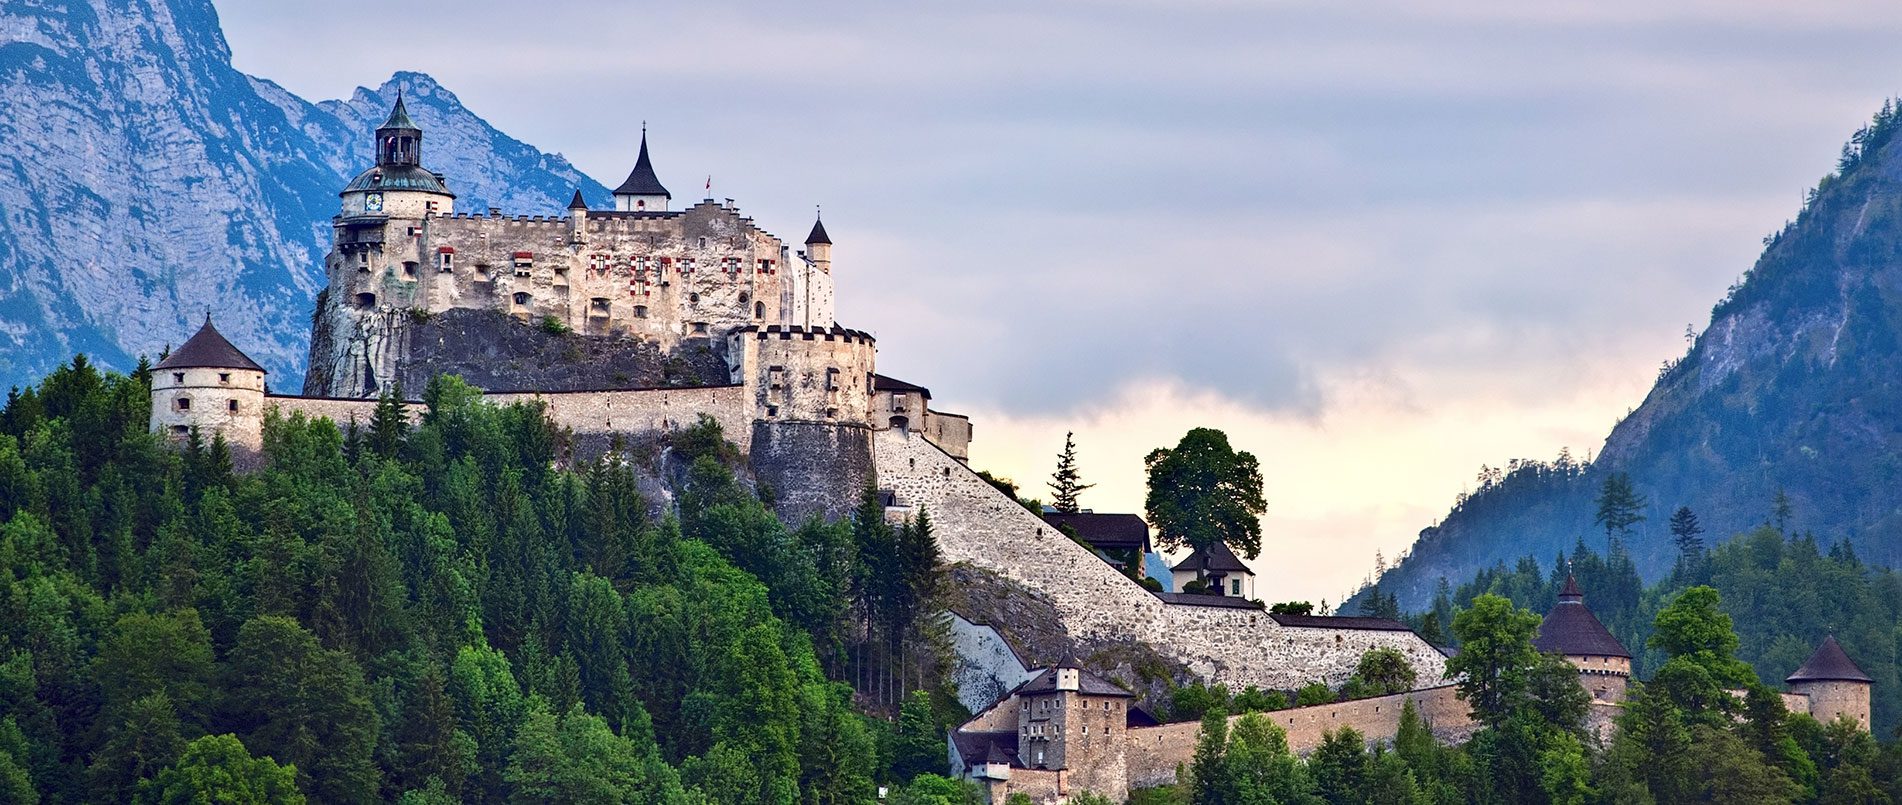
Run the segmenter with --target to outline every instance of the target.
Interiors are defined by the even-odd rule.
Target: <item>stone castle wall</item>
[[[262,407],[265,397],[265,380],[263,372],[226,368],[156,369],[152,377],[152,399],[149,429],[172,438],[188,437],[191,428],[197,428],[202,438],[209,441],[217,434],[222,434],[238,462],[247,463],[261,446]]]
[[[857,504],[864,489],[875,481],[871,430],[859,425],[812,422],[782,422],[752,421],[743,430],[748,439],[734,438],[747,453],[755,478],[766,488],[776,513],[784,522],[797,526],[812,518],[845,519]],[[735,387],[737,400],[751,416],[753,400],[746,389]]]
[[[744,390],[737,386],[699,388],[622,390],[589,392],[503,393],[485,395],[483,400],[500,406],[521,402],[541,402],[554,425],[581,434],[632,434],[669,431],[694,425],[702,413],[714,417],[728,437],[746,451],[752,440],[751,411],[744,398]],[[270,396],[265,403],[285,414],[300,412],[311,418],[327,418],[343,427],[353,420],[361,426],[369,425],[377,400]],[[421,417],[422,405],[413,401],[405,406],[412,420]]]
[[[1262,610],[1166,604],[1042,521],[920,435],[888,430],[877,433],[875,445],[879,484],[894,491],[901,506],[928,508],[947,563],[969,562],[1049,597],[1063,615],[1062,629],[1086,644],[1144,640],[1208,679],[1237,688],[1251,684],[1267,689],[1293,689],[1318,680],[1337,687],[1347,681],[1364,650],[1381,646],[1397,648],[1407,656],[1424,683],[1442,678],[1446,662],[1440,653],[1412,632],[1283,627]]]

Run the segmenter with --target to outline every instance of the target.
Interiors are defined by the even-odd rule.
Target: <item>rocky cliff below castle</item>
[[[220,325],[270,370],[274,389],[300,387],[314,296],[324,285],[323,263],[338,191],[368,155],[361,133],[385,112],[401,89],[416,120],[431,129],[434,167],[457,175],[457,192],[466,208],[558,209],[578,186],[590,198],[606,198],[606,190],[565,161],[498,132],[426,75],[401,72],[374,90],[361,88],[348,99],[311,103],[270,82],[236,71],[210,0],[57,0],[0,5],[0,211],[0,386],[27,382],[78,351],[122,368],[187,336],[208,307],[221,311]]]

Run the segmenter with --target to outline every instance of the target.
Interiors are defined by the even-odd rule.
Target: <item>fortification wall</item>
[[[1327,733],[1346,727],[1359,731],[1371,743],[1389,743],[1395,738],[1406,703],[1411,701],[1431,732],[1442,742],[1459,743],[1469,739],[1479,729],[1464,701],[1458,698],[1455,686],[1447,685],[1385,696],[1297,708],[1260,714],[1285,731],[1291,752],[1305,757],[1319,747]],[[1202,729],[1197,721],[1133,729],[1126,732],[1129,788],[1141,788],[1174,783],[1178,766],[1185,767],[1190,763]],[[1231,727],[1242,715],[1229,718]]]
[[[586,392],[502,393],[485,395],[483,400],[500,406],[521,402],[540,402],[546,407],[546,414],[557,427],[569,429],[578,434],[634,434],[670,431],[694,425],[702,413],[718,420],[727,436],[744,450],[749,447],[753,431],[743,388],[734,386],[696,388],[619,390]],[[266,398],[266,408],[275,407],[281,413],[301,412],[310,418],[327,418],[344,428],[351,420],[366,428],[374,413],[377,400],[274,396]],[[404,405],[412,422],[421,417],[422,403],[410,402]]]
[[[949,630],[956,660],[951,676],[957,686],[959,702],[974,713],[981,712],[1002,699],[1012,690],[1035,676],[1000,633],[991,625],[974,623],[955,613],[949,613]],[[1008,729],[1014,727],[1014,723],[1001,727],[988,727],[984,729]]]
[[[885,429],[875,437],[879,485],[896,493],[899,505],[928,508],[946,563],[969,562],[1048,596],[1063,616],[1062,628],[1081,642],[1103,644],[1139,639],[1210,679],[1237,687],[1254,685],[1269,689],[1290,689],[1320,680],[1337,686],[1347,681],[1362,652],[1377,645],[1399,648],[1414,664],[1421,681],[1430,685],[1444,674],[1444,656],[1413,633],[1330,628],[1284,628],[1260,610],[1174,605],[1166,604],[1046,524],[919,434]]]
[[[171,438],[188,438],[191,429],[196,428],[203,439],[208,441],[222,433],[238,464],[247,463],[261,446],[262,404],[265,398],[265,378],[262,372],[229,368],[189,368],[154,370],[152,377],[152,400],[148,428]]]
[[[799,524],[813,517],[840,519],[850,515],[864,489],[875,480],[871,431],[860,425],[809,422],[752,421],[743,432],[749,436],[741,445],[747,452],[755,477],[770,491],[775,511],[785,522]],[[754,400],[749,389],[734,388],[739,392],[740,403],[750,417]]]
[[[876,355],[876,341],[867,333],[841,328],[819,330],[771,325],[761,328],[745,327],[728,335],[726,351],[735,382],[747,384],[754,406],[769,421],[839,423],[870,427],[869,409]]]

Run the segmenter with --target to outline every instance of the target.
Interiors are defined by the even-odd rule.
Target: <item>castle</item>
[[[534,402],[577,443],[598,451],[619,440],[660,435],[711,416],[739,448],[784,520],[845,516],[869,484],[882,491],[893,519],[929,510],[944,560],[992,586],[953,605],[950,619],[961,698],[978,716],[951,735],[951,771],[986,783],[996,802],[1016,791],[1048,803],[1085,789],[1118,798],[1133,788],[1169,782],[1193,750],[1199,724],[1156,724],[1109,675],[1140,676],[1127,657],[1139,655],[1213,683],[1287,690],[1315,682],[1343,685],[1370,648],[1396,649],[1429,687],[1392,696],[1275,712],[1297,750],[1311,748],[1324,730],[1353,724],[1374,739],[1391,736],[1405,701],[1412,701],[1442,737],[1457,740],[1472,729],[1466,710],[1443,680],[1446,655],[1401,623],[1384,619],[1271,614],[1252,599],[1253,578],[1234,556],[1204,555],[1173,568],[1180,578],[1215,584],[1216,596],[1151,591],[968,468],[970,419],[931,408],[931,390],[877,373],[875,338],[835,322],[832,238],[817,220],[798,250],[712,198],[679,211],[654,169],[644,131],[637,160],[609,210],[592,209],[578,191],[565,210],[526,215],[458,212],[448,179],[423,167],[423,134],[399,100],[375,136],[374,163],[342,189],[311,339],[309,369],[300,395],[268,390],[265,370],[218,332],[211,320],[153,367],[151,428],[173,437],[217,434],[241,467],[258,461],[265,417],[272,412],[368,423],[381,395],[396,395],[415,416],[421,405],[408,397],[436,373],[458,373],[497,403]],[[1549,648],[1567,655],[1602,707],[1617,707],[1630,658],[1588,612],[1555,608]],[[1792,681],[1792,709],[1868,720],[1868,682],[1831,639]],[[1041,613],[1034,627],[1051,645],[1035,646],[1006,622],[1026,610]],[[1147,532],[1115,536],[1140,567]]]

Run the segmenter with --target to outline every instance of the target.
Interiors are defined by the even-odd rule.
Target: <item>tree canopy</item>
[[[1224,432],[1198,427],[1189,431],[1174,448],[1158,448],[1146,456],[1148,491],[1144,507],[1150,524],[1158,530],[1158,541],[1166,547],[1198,549],[1221,541],[1244,558],[1254,558],[1261,552],[1261,516],[1266,507],[1258,460],[1250,453],[1232,449]]]

